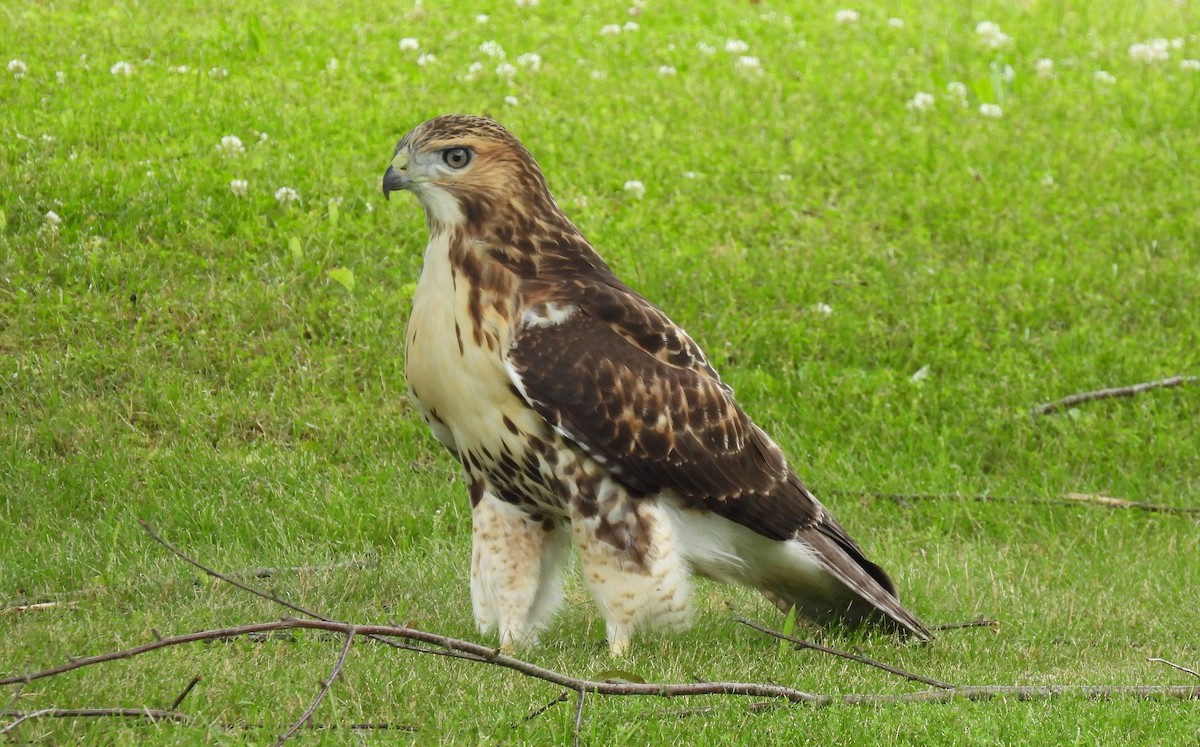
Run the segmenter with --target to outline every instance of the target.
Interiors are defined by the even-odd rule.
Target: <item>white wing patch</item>
[[[521,322],[522,328],[545,328],[561,324],[570,318],[579,310],[578,306],[571,304],[562,305],[550,302],[543,302],[531,306],[522,315]]]

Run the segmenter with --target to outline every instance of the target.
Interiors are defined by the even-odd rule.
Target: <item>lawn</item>
[[[188,631],[276,619],[287,611],[201,574],[149,539],[138,519],[217,569],[342,621],[401,624],[493,645],[473,629],[468,583],[471,514],[459,472],[408,405],[403,378],[404,328],[427,234],[419,207],[408,194],[385,203],[378,187],[397,139],[422,120],[452,110],[496,116],[536,155],[559,202],[620,276],[686,327],[817,495],[897,582],[906,605],[931,625],[988,617],[999,626],[946,631],[926,647],[841,630],[803,635],[957,685],[1200,685],[1200,679],[1147,658],[1200,667],[1200,386],[1192,384],[1030,416],[1030,407],[1070,394],[1200,371],[1200,6],[1182,2],[916,2],[837,4],[629,2],[67,2],[6,5],[0,21],[0,441],[0,678]],[[753,698],[588,698],[578,736],[582,744],[1182,744],[1200,741],[1196,701],[1051,699],[747,709]],[[196,674],[202,679],[180,706],[190,724],[112,718],[34,719],[3,735],[36,744],[270,743],[306,709],[343,648],[339,635],[300,633],[174,648],[0,690],[0,710],[168,706]],[[295,743],[571,743],[576,715],[572,699],[526,721],[562,689],[490,666],[360,643],[312,720],[331,728],[299,734]],[[655,682],[743,680],[830,694],[915,692],[925,687],[833,656],[790,650],[733,620],[731,610],[780,628],[785,621],[755,593],[701,582],[696,626],[683,636],[639,638],[627,658],[610,660],[603,625],[576,573],[554,628],[525,659],[582,678],[617,670]],[[1157,505],[1162,512],[1105,506],[1096,495]],[[389,724],[390,730],[344,731],[352,723]]]

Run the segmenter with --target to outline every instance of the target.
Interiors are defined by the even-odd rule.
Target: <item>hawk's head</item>
[[[392,191],[403,189],[415,193],[423,207],[432,232],[463,226],[481,230],[496,222],[510,224],[542,214],[559,214],[537,163],[516,137],[495,121],[483,117],[452,114],[437,117],[418,125],[399,141],[392,161],[385,173],[382,184],[385,197]]]

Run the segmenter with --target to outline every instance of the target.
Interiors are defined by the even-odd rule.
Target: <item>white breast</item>
[[[490,350],[476,343],[468,307],[469,289],[464,278],[454,279],[449,254],[449,241],[446,232],[437,232],[431,236],[414,296],[407,337],[405,374],[412,396],[439,441],[459,454],[470,451],[500,454],[500,443],[508,440],[510,448],[519,446],[518,438],[505,427],[503,419],[506,415],[522,432],[537,433],[545,429],[539,418],[511,389],[501,355],[511,337],[502,330],[496,330],[501,340],[500,350]]]

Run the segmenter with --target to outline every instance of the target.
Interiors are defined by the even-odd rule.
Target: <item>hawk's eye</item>
[[[455,147],[443,150],[443,159],[446,164],[452,168],[457,169],[463,168],[468,165],[471,159],[471,154],[468,149],[461,147]]]

